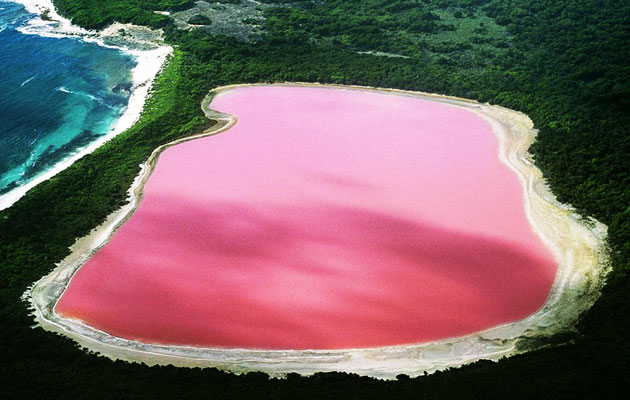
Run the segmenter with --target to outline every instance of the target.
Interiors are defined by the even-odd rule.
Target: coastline
[[[279,351],[275,350],[209,349],[184,346],[167,346],[146,344],[114,337],[73,320],[63,319],[54,313],[54,307],[77,269],[114,234],[115,230],[130,216],[141,201],[142,190],[160,154],[164,149],[182,142],[222,132],[234,124],[237,118],[207,110],[211,99],[216,94],[246,85],[225,86],[211,91],[201,104],[208,118],[219,120],[219,124],[200,134],[161,146],[154,151],[129,190],[130,203],[108,217],[106,221],[72,246],[71,253],[57,268],[34,284],[24,295],[24,299],[30,302],[39,327],[70,336],[81,346],[111,358],[154,364],[171,364],[179,366],[214,367],[238,373],[257,369],[277,376],[292,372],[310,374],[321,371],[343,371],[390,379],[401,373],[414,376],[485,359],[495,360],[543,346],[542,337],[571,330],[580,314],[591,306],[599,294],[607,268],[605,240],[606,227],[596,221],[586,222],[572,212],[570,207],[558,203],[546,185],[540,172],[533,164],[527,150],[535,139],[536,132],[530,119],[524,114],[503,108],[460,98],[400,90],[350,86],[292,83],[287,85],[373,91],[442,102],[465,109],[478,115],[489,123],[498,139],[500,160],[519,175],[524,191],[527,216],[534,229],[551,251],[559,264],[556,279],[549,297],[542,308],[528,318],[462,337],[421,344],[364,349]]]
[[[139,48],[106,44],[104,39],[111,36],[111,32],[100,32],[88,31],[72,25],[70,21],[60,16],[56,11],[51,0],[10,0],[24,6],[27,11],[38,16],[47,11],[51,21],[45,21],[38,17],[34,18],[28,26],[19,31],[24,34],[33,34],[56,38],[77,37],[87,42],[93,42],[105,47],[115,48],[133,56],[138,64],[131,71],[133,87],[126,107],[121,115],[106,134],[57,163],[51,168],[36,176],[28,182],[0,196],[0,211],[10,207],[35,186],[51,178],[71,165],[84,156],[91,153],[108,141],[131,127],[140,117],[154,80],[164,65],[169,54],[173,51],[172,47],[156,42],[149,49],[140,49],[139,43],[129,43]]]

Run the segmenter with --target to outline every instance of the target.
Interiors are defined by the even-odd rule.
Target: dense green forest
[[[61,13],[86,28],[101,28],[114,21],[131,22],[164,29],[166,40],[177,49],[157,81],[140,121],[134,127],[48,181],[37,186],[12,207],[0,213],[0,397],[10,399],[37,398],[310,398],[534,398],[615,398],[630,389],[627,376],[630,371],[630,281],[630,136],[627,132],[630,126],[630,2],[609,0],[379,0],[261,1],[276,5],[265,10],[264,36],[256,42],[240,42],[232,38],[211,35],[204,29],[176,30],[168,16],[154,13],[157,9],[175,11],[194,6],[191,0],[53,0]],[[494,363],[488,361],[413,379],[401,375],[397,381],[381,381],[350,374],[328,373],[305,377],[292,374],[286,379],[271,379],[261,372],[238,376],[211,369],[183,369],[116,362],[78,350],[72,340],[37,329],[21,296],[28,286],[51,270],[68,252],[68,247],[125,202],[126,191],[144,161],[156,146],[209,127],[199,107],[202,98],[211,88],[229,83],[281,81],[327,82],[411,89],[460,96],[497,104],[528,113],[541,133],[531,152],[560,201],[570,203],[584,216],[593,216],[608,225],[613,270],[600,299],[582,318],[575,332],[553,339],[557,345]]]

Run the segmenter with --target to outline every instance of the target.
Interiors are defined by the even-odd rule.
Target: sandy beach
[[[154,80],[162,68],[173,48],[163,44],[160,39],[147,43],[139,41],[127,43],[127,45],[112,45],[108,43],[113,35],[112,31],[107,29],[102,32],[89,31],[73,25],[69,21],[58,14],[50,0],[14,0],[24,5],[27,11],[40,15],[48,10],[49,21],[45,21],[40,18],[36,17],[30,21],[28,26],[21,30],[22,33],[39,35],[58,38],[65,37],[78,37],[82,40],[121,50],[133,56],[136,60],[137,64],[132,71],[132,91],[126,109],[109,132],[71,156],[58,163],[52,168],[37,176],[26,184],[18,187],[0,196],[0,210],[8,208],[38,184],[47,180],[65,169],[84,156],[91,153],[109,140],[128,129],[139,119],[146,100]],[[116,25],[116,33],[121,27],[134,32],[134,27],[130,25],[120,26]],[[161,32],[154,32],[155,38],[161,38]],[[148,30],[145,28],[137,28],[141,30]]]
[[[533,228],[553,254],[558,264],[558,272],[549,299],[538,312],[523,320],[498,326],[472,335],[422,344],[346,350],[298,350],[292,351],[270,350],[220,349],[153,345],[117,338],[72,320],[60,318],[53,310],[76,270],[103,246],[140,203],[143,189],[161,152],[170,146],[202,136],[220,133],[236,123],[236,118],[207,110],[213,95],[238,87],[238,85],[215,89],[204,100],[202,107],[208,118],[217,119],[219,123],[204,133],[162,146],[154,151],[129,190],[130,203],[114,213],[88,236],[77,240],[70,256],[58,264],[57,268],[37,282],[24,295],[24,300],[30,301],[37,324],[45,329],[69,336],[81,346],[110,358],[154,364],[171,364],[179,366],[215,367],[235,372],[258,370],[277,375],[293,372],[310,374],[321,371],[343,371],[390,379],[401,373],[415,376],[484,359],[496,360],[536,348],[545,344],[541,338],[556,333],[570,331],[581,313],[589,308],[598,296],[608,267],[605,242],[606,227],[597,221],[580,219],[569,206],[558,203],[546,185],[541,173],[534,165],[527,151],[536,136],[532,121],[524,114],[500,107],[452,97],[416,92],[362,87],[330,86],[350,90],[367,90],[440,102],[465,109],[482,117],[491,125],[499,143],[499,159],[519,176],[526,197],[525,206],[527,216]],[[328,86],[299,83],[285,85]]]

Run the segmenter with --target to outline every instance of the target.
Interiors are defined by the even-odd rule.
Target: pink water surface
[[[212,108],[238,116],[237,125],[218,135],[184,143],[165,150],[146,186],[144,198],[138,210],[94,257],[77,272],[55,309],[63,316],[74,318],[119,337],[155,343],[223,347],[283,349],[338,349],[415,343],[463,335],[522,318],[536,311],[545,301],[556,273],[556,263],[530,226],[524,211],[524,193],[516,174],[498,161],[497,141],[488,124],[477,115],[454,106],[397,95],[325,88],[267,86],[239,88],[216,96]]]

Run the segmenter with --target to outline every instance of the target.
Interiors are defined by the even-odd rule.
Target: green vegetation
[[[630,116],[630,33],[627,28],[630,3],[610,0],[380,0],[264,1],[283,5],[266,10],[265,36],[255,44],[209,34],[203,30],[181,31],[174,28],[169,18],[152,11],[191,6],[192,1],[80,0],[54,0],[62,13],[84,27],[99,28],[114,20],[164,28],[167,41],[178,49],[155,85],[154,92],[140,121],[131,129],[34,190],[9,209],[0,213],[0,384],[1,398],[68,397],[135,398],[377,398],[532,398],[536,397],[613,398],[628,390],[630,313],[628,272],[630,268]],[[563,344],[494,363],[485,362],[424,377],[387,382],[345,374],[320,374],[303,378],[293,374],[283,381],[258,373],[237,376],[210,369],[181,369],[114,362],[79,351],[71,340],[30,327],[33,321],[20,297],[27,287],[49,271],[68,253],[68,247],[124,202],[127,188],[152,150],[162,143],[196,132],[208,126],[198,106],[208,89],[232,82],[308,81],[356,84],[422,90],[488,101],[528,113],[540,131],[538,141],[531,150],[560,201],[573,204],[584,216],[592,215],[608,225],[613,269],[600,301],[579,321],[578,332],[555,338],[550,342]],[[379,51],[408,57],[376,57],[364,51]]]
[[[69,17],[73,23],[89,29],[101,29],[114,22],[129,23],[148,26],[154,28],[161,28],[171,24],[169,16],[154,13],[154,11],[178,11],[194,7],[194,0],[132,0],[112,1],[90,0],[55,0],[54,4],[60,13]]]

